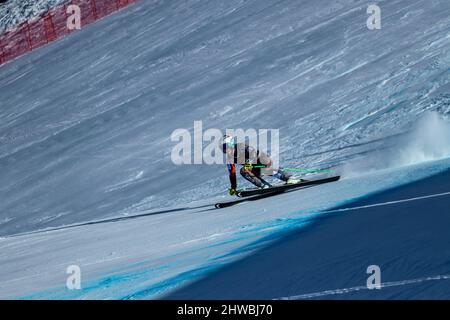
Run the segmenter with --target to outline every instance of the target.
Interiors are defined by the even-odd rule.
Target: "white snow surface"
[[[305,224],[309,215],[365,195],[448,169],[448,160],[435,161],[449,156],[450,137],[447,120],[450,114],[450,1],[402,0],[378,1],[382,11],[382,30],[371,31],[366,28],[367,2],[355,0],[319,1],[192,0],[188,1],[142,1],[65,38],[0,67],[0,237],[0,298],[154,298],[258,247],[266,236]],[[302,195],[291,193],[218,211],[207,211],[217,199],[223,200],[229,183],[225,166],[191,165],[177,166],[172,163],[170,134],[177,128],[191,129],[195,120],[202,120],[205,128],[278,128],[281,136],[281,163],[286,166],[308,168],[336,167],[345,176],[341,182],[302,191]],[[65,290],[66,268],[72,264],[81,265],[87,286],[81,291]],[[50,231],[40,230],[114,217],[128,217],[163,210],[168,212],[137,218]]]
[[[22,23],[28,20],[36,17],[41,15],[46,12],[50,9],[59,5],[69,2],[71,0],[8,0],[6,3],[0,4],[0,34],[13,29]]]

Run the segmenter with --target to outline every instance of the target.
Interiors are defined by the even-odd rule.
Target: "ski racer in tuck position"
[[[261,176],[272,176],[289,184],[297,183],[301,180],[294,178],[289,174],[280,169],[272,169],[272,159],[266,154],[256,149],[244,142],[238,144],[236,137],[225,135],[221,141],[223,153],[227,155],[227,165],[229,173],[229,177],[231,186],[229,189],[229,195],[237,195],[236,165],[241,165],[240,174],[247,180],[259,188],[268,188],[273,187],[268,183]]]

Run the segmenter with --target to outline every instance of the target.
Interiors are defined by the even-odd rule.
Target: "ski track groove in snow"
[[[370,289],[366,286],[358,286],[354,287],[331,290],[329,290],[318,292],[299,295],[287,297],[283,297],[275,300],[294,300],[307,299],[318,298],[333,295],[340,295],[347,294],[363,290],[377,290],[385,288],[401,286],[423,283],[424,282],[446,280],[450,280],[450,275],[439,275],[435,276],[432,276],[414,279],[397,281],[381,283],[378,288]]]

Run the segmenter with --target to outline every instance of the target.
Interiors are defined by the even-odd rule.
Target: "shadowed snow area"
[[[173,299],[377,299],[450,299],[450,236],[448,230],[450,219],[450,169],[435,176],[403,186],[391,189],[321,213],[309,227],[301,229],[296,229],[251,255],[216,272],[166,297]],[[366,281],[372,273],[367,274],[367,267],[377,265],[381,272],[381,289],[368,290]]]
[[[448,233],[443,231],[448,224],[448,171],[450,158],[394,170],[384,170],[329,184],[292,192],[219,210],[212,207],[194,206],[190,209],[135,217],[127,219],[9,237],[0,240],[0,298],[55,299],[152,299],[164,297],[200,279],[199,290],[182,290],[179,296],[185,298],[227,297],[246,298],[279,298],[292,295],[364,285],[360,280],[366,276],[364,263],[379,264],[381,268],[389,267],[390,276],[382,281],[407,280],[417,276],[434,276],[448,273],[448,264],[435,264],[441,261],[448,261]],[[271,283],[270,278],[275,271],[273,265],[263,263],[257,268],[242,270],[223,278],[220,269],[230,264],[239,266],[262,255],[270,261],[272,252],[278,260],[276,247],[291,232],[300,236],[298,242],[290,247],[292,260],[282,258],[279,262],[293,263],[287,273],[279,272],[278,277],[286,276],[285,282]],[[335,265],[340,256],[342,264],[354,266],[344,272],[336,274],[336,281],[322,282],[315,277],[304,287],[304,277],[308,278],[307,267],[326,272],[333,278]],[[66,267],[77,264],[82,270],[82,290],[67,290],[66,285]],[[406,182],[420,187],[412,192],[396,192],[383,197],[376,194],[379,190],[387,190]],[[376,204],[373,215],[365,209],[333,212],[333,208],[361,206]],[[330,216],[345,216],[326,229],[322,228],[321,219]],[[437,183],[428,189],[419,181],[430,175],[438,175]],[[217,282],[229,281],[229,285],[214,289],[209,283],[216,278],[215,273],[208,278],[209,273],[218,271]],[[301,236],[314,231],[316,244],[309,240],[302,246]],[[408,261],[423,258],[425,253],[430,256],[420,264],[409,266]],[[247,274],[249,280],[239,287],[234,281]],[[421,237],[433,244],[429,252],[420,241]],[[409,214],[403,211],[395,212],[399,208],[419,208]],[[301,278],[289,286],[292,290],[284,290],[284,283]],[[415,297],[414,289],[402,297]],[[435,255],[435,248],[443,246],[443,251]],[[417,246],[417,256],[408,256]],[[350,240],[353,246],[339,246]],[[444,297],[446,291],[431,297]],[[421,231],[416,242],[415,229]],[[208,281],[203,286],[201,280],[205,276]],[[414,273],[401,273],[411,268]],[[289,255],[286,248],[281,254]],[[439,208],[429,205],[435,202]],[[374,219],[383,219],[374,224]],[[252,282],[256,286],[246,286]],[[397,257],[401,252],[403,259]]]
[[[367,1],[350,0],[322,1],[199,0],[175,1],[142,1],[58,41],[0,67],[0,298],[163,298],[178,289],[262,248],[292,230],[314,226],[316,214],[407,183],[417,183],[421,197],[433,193],[418,181],[447,171],[450,153],[450,1],[404,0],[377,1],[382,13],[382,30],[367,30]],[[280,129],[280,161],[283,166],[313,169],[333,167],[344,176],[341,181],[219,210],[211,210],[216,201],[229,199],[227,169],[222,165],[173,165],[171,133],[177,128],[191,129],[197,120],[203,120],[203,128]],[[257,296],[253,290],[214,292],[218,296],[279,298],[361,285],[345,279],[353,269],[330,287],[312,282],[303,290],[268,289]],[[65,289],[67,265],[79,264],[83,272],[83,291]],[[423,264],[410,274],[390,276],[385,281],[405,280],[435,275],[446,268],[427,269]],[[194,286],[178,293],[184,297],[202,296],[204,286]],[[435,180],[442,192],[449,191],[447,172]],[[380,219],[390,219],[389,210],[376,212]],[[383,265],[396,252],[378,256]],[[408,238],[404,245],[414,250],[414,238]],[[366,242],[356,240],[357,250],[363,251]],[[447,204],[441,196],[426,201]],[[440,210],[438,224],[447,222]],[[359,255],[356,251],[344,256],[350,259]],[[239,187],[250,186],[239,177]],[[217,281],[229,279],[225,273]],[[373,201],[386,201],[381,195]]]

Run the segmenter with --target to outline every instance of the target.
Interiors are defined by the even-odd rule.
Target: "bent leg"
[[[267,184],[263,179],[261,179],[259,175],[252,171],[248,170],[247,170],[243,167],[242,169],[241,167],[240,173],[246,180],[250,182],[256,186],[260,188],[265,187],[263,186]]]
[[[258,164],[262,164],[266,166],[268,168],[264,168],[260,171],[262,175],[272,176],[276,178],[285,182],[287,182],[292,175],[292,174],[287,173],[281,168],[274,170],[272,167],[272,159],[267,155],[263,153],[260,153],[258,160]]]

